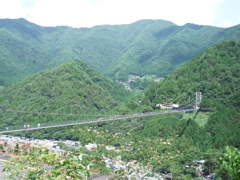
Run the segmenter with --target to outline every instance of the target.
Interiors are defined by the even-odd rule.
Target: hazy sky
[[[228,27],[240,24],[240,0],[0,0],[0,19],[9,18],[24,18],[32,22],[42,26],[55,26],[64,25],[74,27],[91,27],[96,25],[111,24],[129,24],[141,19],[162,19],[170,21],[178,25],[182,25],[186,23],[191,23],[203,25],[209,25],[221,27]]]

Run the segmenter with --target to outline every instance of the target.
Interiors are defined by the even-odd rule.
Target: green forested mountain
[[[38,73],[12,85],[4,89],[0,94],[0,109],[3,110],[0,115],[1,123],[1,127],[4,127],[22,124],[23,122],[28,123],[44,122],[59,121],[66,121],[81,118],[78,116],[59,116],[55,114],[77,114],[81,115],[93,112],[103,112],[108,111],[120,104],[129,96],[129,92],[125,90],[123,86],[105,77],[89,66],[77,60],[69,61],[51,70],[45,70]],[[14,112],[17,111],[25,111],[31,114]],[[29,112],[40,112],[38,113],[32,113]],[[9,111],[3,111],[5,110],[11,110]]]
[[[208,26],[203,26],[191,24],[187,24],[183,26],[178,26],[170,22],[162,20],[143,20],[127,25],[106,25],[89,28],[51,27],[42,27],[35,24],[31,23],[24,19],[0,19],[0,85],[6,86],[27,76],[35,73],[41,70],[55,67],[69,60],[76,59],[80,59],[100,72],[105,74],[113,79],[126,80],[129,74],[136,74],[142,76],[146,74],[155,74],[158,76],[164,76],[180,65],[190,60],[208,47],[224,40],[239,40],[240,26],[236,26],[229,28],[220,28]]]
[[[176,69],[173,73],[169,74],[163,81],[153,84],[145,90],[145,98],[142,102],[143,107],[147,105],[156,108],[156,103],[178,103],[187,105],[192,103],[196,100],[188,97],[196,98],[194,96],[195,92],[202,92],[202,101],[200,106],[204,108],[210,108],[211,112],[209,116],[208,120],[204,126],[204,131],[211,135],[212,140],[208,142],[216,148],[221,148],[227,145],[232,145],[239,148],[240,127],[239,114],[240,101],[239,97],[240,89],[240,43],[233,41],[226,41],[209,48],[204,52],[180,68]],[[195,131],[194,135],[199,137],[205,134],[199,135]]]
[[[176,70],[159,83],[155,83],[147,90],[146,94],[150,101],[156,103],[161,103],[173,101],[175,103],[187,103],[189,99],[189,95],[191,97],[197,92],[202,92],[203,98],[202,107],[211,107],[211,103],[218,101],[225,103],[234,105],[236,107],[240,106],[239,92],[240,94],[240,43],[233,41],[226,41],[216,45],[207,49],[206,51]]]

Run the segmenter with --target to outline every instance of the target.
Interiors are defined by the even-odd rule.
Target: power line
[[[1,111],[10,112],[16,113],[20,113],[35,114],[41,114],[54,115],[69,116],[112,116],[114,115],[100,114],[93,115],[83,114],[87,112],[85,111],[83,111],[82,114],[77,114],[69,113],[71,114],[61,113],[53,113],[45,112],[29,111],[15,110],[11,110],[1,109]],[[113,113],[117,111],[111,111]],[[105,112],[107,112],[106,110]]]

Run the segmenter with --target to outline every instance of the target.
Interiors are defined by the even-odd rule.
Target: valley
[[[107,25],[90,28],[50,27],[42,27],[22,19],[0,19],[0,26],[0,125],[0,133],[15,137],[22,137],[32,139],[62,141],[69,140],[79,142],[83,146],[76,148],[71,148],[60,143],[62,149],[70,154],[69,156],[60,156],[43,147],[24,150],[20,153],[17,143],[11,153],[15,156],[8,161],[5,169],[12,179],[87,179],[92,174],[115,174],[114,179],[155,179],[166,179],[167,177],[184,180],[199,180],[208,176],[219,180],[223,179],[234,180],[239,179],[239,173],[240,123],[239,119],[240,95],[240,60],[239,25],[229,28],[221,28],[188,24],[178,26],[168,21],[158,20],[142,20],[129,25]],[[114,161],[121,162],[118,169],[111,166]],[[118,82],[128,82],[130,90]],[[201,92],[201,99],[196,99],[196,92]],[[88,144],[94,145],[94,149],[85,148]],[[0,144],[0,150],[4,152],[4,144]],[[199,171],[199,163],[204,161]]]

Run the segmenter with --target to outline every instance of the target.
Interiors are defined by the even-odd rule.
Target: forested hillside
[[[147,98],[149,98],[150,102],[159,103],[163,103],[165,102],[170,103],[171,101],[175,103],[185,103],[189,100],[189,96],[191,97],[197,92],[201,92],[203,96],[203,101],[201,104],[202,107],[212,107],[211,103],[220,102],[233,105],[233,106],[238,107],[240,106],[240,101],[239,97],[240,89],[240,44],[236,41],[227,41],[208,48],[206,51],[176,70],[159,83],[156,83],[149,87],[146,93]]]
[[[221,148],[227,145],[232,145],[239,148],[240,143],[239,139],[240,135],[239,109],[240,105],[239,92],[240,94],[240,43],[235,41],[227,41],[209,48],[204,52],[180,68],[179,68],[169,75],[161,82],[151,85],[145,92],[145,98],[139,106],[127,106],[130,107],[134,107],[131,109],[141,109],[140,107],[149,106],[156,109],[156,103],[177,103],[187,105],[195,102],[194,96],[195,92],[202,92],[202,97],[201,108],[210,109],[210,114],[207,122],[204,126],[204,130],[211,135],[212,139],[210,142],[215,148]]]
[[[89,66],[77,60],[69,61],[55,68],[56,69],[42,71],[19,82],[15,83],[2,91],[0,94],[0,108],[2,111],[0,116],[1,120],[1,127],[4,127],[16,125],[20,125],[23,123],[27,123],[31,124],[39,122],[45,123],[63,121],[67,121],[76,119],[85,118],[79,115],[93,114],[97,112],[105,113],[103,112],[108,111],[124,102],[129,96],[129,92],[125,90],[123,86],[105,77]],[[75,114],[75,116],[62,116],[57,114]],[[14,111],[26,111],[26,113],[19,113]],[[40,112],[38,113],[30,113],[32,112]]]
[[[239,40],[240,34],[240,26],[231,27],[227,29],[208,26],[203,26],[191,24],[187,24],[183,26],[178,26],[170,22],[162,20],[143,20],[127,25],[105,25],[88,28],[52,27],[42,27],[35,24],[31,23],[24,19],[0,19],[0,86],[7,86],[13,82],[18,81],[41,70],[46,69],[53,68],[69,60],[75,59],[79,59],[90,65],[102,73],[113,79],[123,80],[127,80],[129,74],[135,74],[141,76],[148,74],[153,74],[162,77],[181,65],[190,60],[208,47],[224,40],[230,40],[232,39]]]

